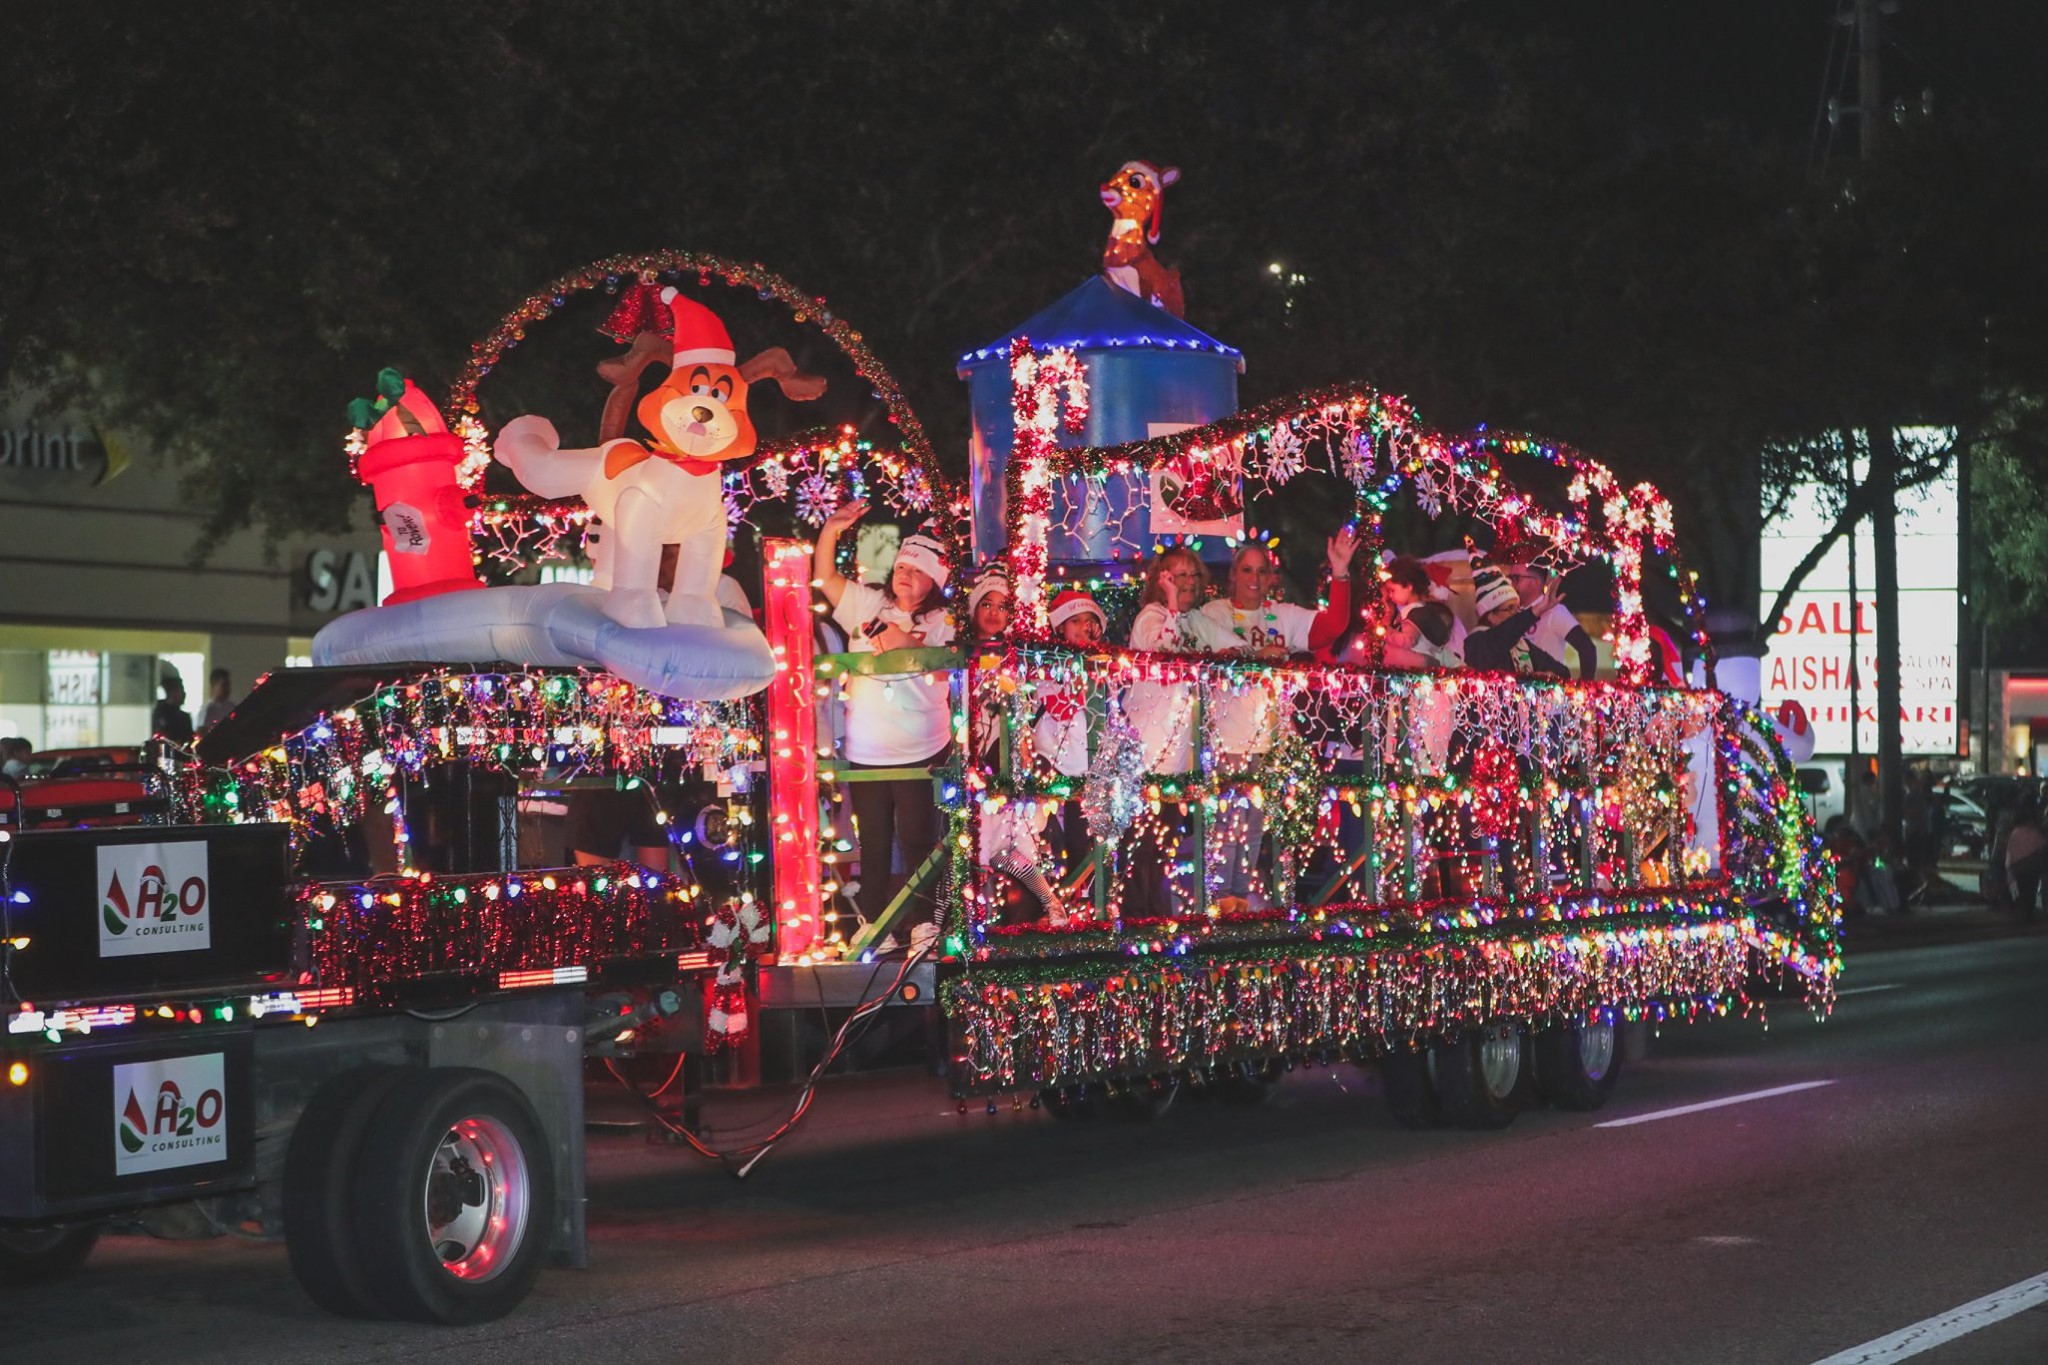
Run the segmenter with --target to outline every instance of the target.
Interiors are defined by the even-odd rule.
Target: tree
[[[1831,540],[1868,515],[1873,530],[1879,744],[1884,828],[1896,835],[1902,810],[1895,512],[1897,491],[1942,475],[1994,443],[2039,461],[2044,451],[2029,415],[2048,375],[2048,305],[2030,215],[2044,188],[2041,160],[1988,125],[1964,116],[1943,124],[1913,123],[1887,134],[1883,156],[1817,183],[1795,219],[1806,284],[1799,307],[1786,313],[1786,340],[1828,361],[1813,372],[1802,435],[1782,440],[1767,453],[1766,482],[1785,491],[1807,477],[1844,489]],[[1946,437],[1904,444],[1902,428],[1935,428]],[[1780,604],[1797,588],[1796,579],[1780,588]]]
[[[1739,327],[1740,295],[1696,284],[1688,302],[1719,309],[1710,327],[1671,330],[1665,306],[1689,262],[1748,224],[1710,182],[1739,164],[1728,148],[1705,181],[1622,138],[1553,42],[1503,38],[1459,21],[1464,7],[1411,4],[1379,18],[1342,6],[1188,8],[1155,0],[1061,11],[1011,0],[968,6],[885,0],[846,13],[780,0],[660,8],[622,18],[613,6],[462,0],[423,9],[385,1],[354,7],[346,30],[327,11],[241,2],[212,13],[71,8],[12,11],[0,60],[23,117],[1,179],[0,269],[14,286],[0,329],[13,378],[133,431],[178,467],[211,532],[341,525],[363,506],[335,454],[342,406],[383,364],[401,364],[433,390],[450,380],[475,339],[531,287],[568,267],[627,248],[679,245],[767,261],[863,325],[949,456],[965,447],[964,406],[950,359],[1008,328],[1093,269],[1106,224],[1092,186],[1127,155],[1181,162],[1162,249],[1191,282],[1194,321],[1250,353],[1247,402],[1343,376],[1414,394],[1437,422],[1537,425],[1593,449],[1702,425],[1711,414],[1672,395],[1706,345]],[[487,417],[587,402],[588,317],[542,328],[486,387]],[[1265,266],[1295,262],[1311,282],[1284,315]],[[1654,439],[1643,465],[1677,464]],[[1617,290],[1615,256],[1634,257]]]

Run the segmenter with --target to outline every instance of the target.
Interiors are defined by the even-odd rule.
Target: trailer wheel
[[[1070,1087],[1047,1087],[1039,1092],[1040,1105],[1048,1115],[1059,1121],[1073,1121],[1096,1117],[1095,1088],[1091,1086]]]
[[[475,1324],[501,1317],[522,1302],[538,1275],[550,1238],[554,1209],[554,1173],[550,1146],[529,1103],[511,1082],[485,1070],[449,1068],[407,1072],[371,1119],[356,1166],[354,1235],[365,1279],[381,1310],[393,1317],[449,1325]]]
[[[1544,1031],[1536,1035],[1532,1049],[1537,1090],[1548,1103],[1565,1110],[1588,1111],[1600,1108],[1611,1095],[1617,1083],[1622,1061],[1620,1041],[1613,1024],[1575,1024]]]
[[[1130,1121],[1147,1122],[1161,1118],[1172,1106],[1179,1092],[1180,1082],[1178,1077],[1169,1075],[1161,1077],[1143,1077],[1130,1081],[1119,1096],[1117,1114]]]
[[[1446,1120],[1432,1077],[1429,1055],[1423,1051],[1403,1049],[1392,1051],[1381,1060],[1380,1069],[1383,1096],[1397,1124],[1412,1131],[1442,1127]]]
[[[1213,1083],[1213,1091],[1222,1103],[1240,1106],[1256,1106],[1266,1100],[1284,1071],[1283,1064],[1272,1060],[1231,1064],[1225,1073]]]
[[[1526,1061],[1522,1037],[1512,1023],[1496,1021],[1463,1030],[1456,1040],[1437,1044],[1430,1052],[1430,1068],[1445,1115],[1460,1128],[1499,1129],[1512,1123],[1521,1106],[1518,1090],[1522,1086]]]
[[[353,1232],[355,1161],[376,1108],[407,1072],[395,1066],[365,1064],[334,1075],[317,1090],[293,1129],[286,1156],[282,1205],[288,1256],[295,1277],[312,1300],[330,1313],[352,1317],[375,1317],[378,1307],[365,1282]]]
[[[96,1224],[0,1228],[0,1285],[21,1285],[51,1281],[72,1274],[85,1262],[95,1244],[100,1231]]]

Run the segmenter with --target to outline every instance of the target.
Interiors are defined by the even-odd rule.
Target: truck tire
[[[1435,1086],[1427,1053],[1410,1049],[1398,1049],[1381,1059],[1380,1070],[1383,1094],[1390,1112],[1398,1125],[1411,1130],[1424,1130],[1442,1127],[1446,1120]]]
[[[1172,1106],[1179,1092],[1180,1082],[1178,1076],[1142,1077],[1128,1082],[1116,1099],[1116,1114],[1127,1121],[1148,1122],[1161,1118]]]
[[[1602,1107],[1615,1089],[1622,1063],[1621,1040],[1612,1024],[1576,1024],[1546,1030],[1534,1036],[1532,1049],[1537,1090],[1547,1103],[1564,1110],[1589,1111]]]
[[[1456,1126],[1477,1129],[1501,1129],[1512,1123],[1521,1106],[1518,1092],[1524,1081],[1526,1051],[1522,1037],[1511,1022],[1492,1021],[1484,1025],[1465,1028],[1455,1040],[1437,1044],[1430,1053],[1430,1066],[1445,1116]]]
[[[1097,1116],[1095,1085],[1074,1087],[1050,1087],[1040,1090],[1038,1097],[1041,1106],[1048,1115],[1057,1121],[1067,1122],[1089,1119]]]
[[[84,1263],[95,1245],[99,1232],[98,1226],[73,1224],[41,1227],[0,1227],[0,1285],[9,1286],[48,1282],[72,1274]]]
[[[288,1255],[295,1278],[317,1305],[339,1316],[372,1317],[379,1311],[364,1279],[353,1233],[355,1163],[364,1136],[379,1105],[406,1072],[398,1066],[363,1065],[337,1074],[320,1087],[295,1124],[287,1151],[282,1204]]]
[[[1255,1106],[1265,1102],[1285,1069],[1280,1063],[1267,1059],[1230,1064],[1213,1084],[1213,1092],[1221,1103],[1239,1106]]]
[[[390,1317],[446,1325],[468,1325],[501,1318],[525,1298],[542,1268],[555,1215],[553,1153],[532,1107],[513,1083],[487,1070],[441,1068],[406,1072],[371,1119],[356,1164],[354,1236],[366,1283],[382,1312]]]

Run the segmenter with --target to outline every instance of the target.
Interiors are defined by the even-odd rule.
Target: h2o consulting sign
[[[209,949],[210,945],[210,889],[206,843],[191,841],[103,846],[97,849],[100,957],[110,957]]]
[[[225,1161],[228,1157],[224,1053],[215,1053],[114,1066],[113,1089],[115,1136],[115,1175],[121,1176],[184,1166]]]

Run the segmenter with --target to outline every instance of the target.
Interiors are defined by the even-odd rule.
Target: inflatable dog
[[[773,378],[790,399],[813,400],[825,391],[823,379],[799,373],[787,352],[774,347],[740,365],[724,323],[710,309],[667,288],[659,296],[674,318],[670,375],[634,409],[651,440],[616,437],[589,449],[561,450],[555,426],[544,417],[525,415],[506,424],[494,445],[494,454],[533,492],[548,498],[581,496],[603,528],[593,555],[596,585],[607,590],[605,616],[628,628],[721,624],[716,592],[727,541],[721,474],[729,467],[742,467],[756,454],[757,436],[746,406],[750,383]],[[652,355],[651,334],[642,334],[627,357],[606,364],[605,373],[630,399],[630,386]],[[660,591],[663,548],[678,546],[673,581],[664,604]]]

